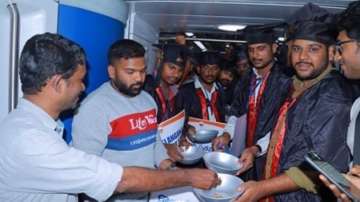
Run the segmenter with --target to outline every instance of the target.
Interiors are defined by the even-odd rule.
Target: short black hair
[[[139,43],[133,40],[127,39],[123,39],[117,41],[112,44],[108,52],[108,63],[110,64],[114,64],[114,60],[117,60],[122,58],[127,59],[131,58],[144,57],[145,53],[145,50],[143,46]]]
[[[350,38],[360,41],[360,3],[359,1],[355,1],[350,3],[347,9],[343,11],[340,15],[338,15],[337,27],[339,32],[345,30]]]
[[[20,77],[22,84],[22,90],[24,94],[35,94],[41,91],[41,88],[46,85],[47,80],[53,76],[59,74],[65,79],[70,78],[74,73],[78,67],[78,65],[86,65],[86,58],[84,50],[76,43],[58,34],[45,33],[43,34],[39,34],[32,37],[27,41],[22,51],[20,59]]]

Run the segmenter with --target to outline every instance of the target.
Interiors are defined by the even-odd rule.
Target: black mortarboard
[[[240,60],[247,59],[247,55],[246,48],[244,47],[239,47],[241,48],[237,48],[235,51],[236,60],[238,61]]]
[[[258,25],[254,26],[247,26],[244,30],[245,40],[246,40],[248,45],[258,43],[273,43],[275,40],[273,29],[273,26],[263,25]]]
[[[205,52],[202,52],[200,56],[200,62],[199,60],[200,65],[212,65],[216,64],[219,65],[220,63],[220,57],[218,53],[219,52],[214,52],[209,51]]]
[[[163,49],[164,54],[163,61],[163,62],[167,62],[175,64],[181,67],[185,67],[187,56],[187,50],[186,46],[173,44],[169,44],[171,45],[165,45]]]
[[[311,3],[308,3],[294,13],[292,17],[288,19],[289,27],[289,40],[296,39],[302,39],[314,41],[329,45],[335,43],[336,35],[337,37],[337,32],[335,24],[335,16],[331,14],[325,9]]]

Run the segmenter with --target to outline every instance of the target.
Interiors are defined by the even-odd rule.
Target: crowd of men
[[[47,33],[33,36],[25,43],[20,60],[20,75],[24,97],[20,101],[16,109],[7,116],[0,124],[0,201],[77,201],[77,194],[86,194],[87,200],[112,201],[149,201],[149,192],[181,186],[191,186],[204,189],[209,189],[221,183],[216,173],[206,169],[172,169],[175,163],[183,159],[178,146],[190,144],[186,135],[196,130],[187,121],[191,117],[226,123],[223,133],[218,135],[212,142],[209,150],[219,150],[236,145],[239,134],[235,127],[240,119],[246,120],[243,148],[239,157],[242,167],[238,174],[245,182],[238,189],[243,193],[235,200],[239,202],[252,201],[324,201],[352,201],[324,177],[314,173],[303,157],[312,150],[342,173],[350,172],[345,176],[359,191],[352,193],[360,200],[360,164],[351,161],[360,157],[359,139],[356,128],[360,104],[358,88],[353,80],[360,79],[360,1],[349,3],[348,9],[336,15],[311,3],[304,5],[285,23],[288,37],[284,45],[288,51],[281,58],[272,26],[249,26],[245,31],[246,47],[230,54],[231,46],[222,57],[216,52],[191,53],[186,46],[185,35],[180,33],[176,36],[176,43],[162,46],[156,75],[146,75],[145,48],[136,41],[125,39],[114,42],[108,50],[108,70],[109,79],[78,104],[80,94],[85,88],[83,81],[86,74],[86,56],[84,50],[76,43],[59,35]],[[171,143],[163,143],[157,129],[159,123],[184,110],[186,117],[183,132]],[[72,125],[73,145],[68,145],[62,140],[63,126],[59,118],[60,113],[70,108],[77,108]],[[335,68],[336,64],[340,65],[341,70]]]

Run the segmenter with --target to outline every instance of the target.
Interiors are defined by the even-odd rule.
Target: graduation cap
[[[261,43],[272,43],[276,40],[275,39],[272,27],[270,26],[271,27],[264,25],[258,25],[256,26],[247,26],[244,30],[245,40],[246,40],[248,45],[252,44]]]
[[[335,24],[335,16],[327,11],[327,10],[316,5],[311,3],[308,3],[294,13],[294,15],[290,17],[287,21],[289,25],[289,40],[297,39],[301,39],[315,41],[322,43],[327,45],[334,44],[337,34],[337,30]]]
[[[262,43],[273,43],[275,42],[277,37],[279,36],[283,36],[284,31],[287,25],[286,23],[281,21],[282,22],[271,23],[260,25],[250,25],[248,26],[244,29],[239,31],[239,34],[244,36],[244,38],[247,42],[248,46],[249,44]]]
[[[246,48],[242,46],[238,48],[235,50],[235,55],[236,61],[241,61],[239,60],[247,59],[247,55]]]
[[[174,44],[169,44],[171,45],[165,45],[163,48],[164,55],[163,58],[163,62],[166,62],[175,64],[179,66],[180,67],[185,67],[188,52],[186,46]]]
[[[200,56],[200,60],[199,61],[200,65],[204,66],[205,65],[212,65],[216,64],[219,65],[221,60],[218,52],[210,51],[205,51],[207,52],[202,52]]]

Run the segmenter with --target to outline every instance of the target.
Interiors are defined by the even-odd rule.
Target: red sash
[[[268,155],[267,158],[271,157],[270,173],[268,174],[265,173],[265,179],[273,178],[273,177],[277,176],[277,172],[279,165],[280,158],[283,146],[283,143],[286,132],[286,117],[289,110],[297,100],[296,98],[288,98],[281,107],[279,111],[279,115],[274,129],[273,131],[279,131],[278,134],[274,134],[272,138],[275,138],[275,135],[277,135],[277,139],[276,143],[274,147],[274,150],[272,155]],[[275,202],[275,201],[274,197],[270,196],[259,201],[264,202]],[[272,141],[270,141],[270,146],[272,143]],[[285,124],[283,123],[285,120]],[[266,173],[266,168],[265,171]]]
[[[208,107],[209,105],[210,107],[212,112],[214,113],[216,121],[221,121],[220,118],[219,112],[216,105],[219,96],[219,92],[216,90],[212,93],[210,102],[207,98],[206,98],[201,88],[197,89],[196,88],[196,93],[200,100],[201,109],[202,113],[202,118],[208,120],[209,120]]]
[[[258,95],[255,103],[255,94],[257,86],[256,84],[256,80],[255,76],[251,81],[251,89],[249,97],[248,111],[247,116],[247,130],[246,143],[246,147],[250,147],[250,146],[254,145],[254,138],[257,122],[257,118],[259,110],[259,105],[262,97],[265,90],[267,80],[269,73],[267,73],[262,82],[259,91]]]
[[[286,119],[287,114],[289,110],[293,105],[296,101],[298,99],[294,99],[288,98],[282,106],[279,111],[279,115],[278,120],[276,124],[275,129],[275,131],[278,127],[280,131],[280,132],[277,143],[275,146],[274,153],[272,157],[271,172],[271,177],[275,177],[277,173],[278,165],[279,167],[280,156],[282,151],[284,138],[286,133],[286,124],[285,127],[279,128],[279,124],[280,126],[279,120],[282,119]]]
[[[172,95],[172,91],[170,89],[169,92],[169,99],[168,101],[166,100],[162,90],[161,87],[157,87],[155,90],[157,95],[158,95],[160,103],[161,103],[162,113],[163,114],[165,114],[168,110],[167,106],[167,102],[169,103],[169,107],[170,111],[173,111],[174,107],[174,99],[171,99],[175,96]]]

